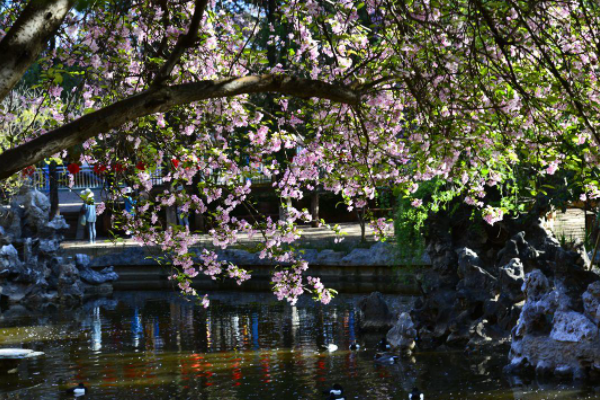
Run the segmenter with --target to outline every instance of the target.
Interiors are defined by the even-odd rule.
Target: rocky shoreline
[[[564,249],[550,231],[546,230],[538,218],[507,221],[504,225],[486,230],[470,229],[470,219],[441,214],[431,217],[427,239],[427,251],[431,258],[432,267],[426,271],[420,284],[422,293],[411,313],[401,313],[388,330],[389,316],[373,312],[365,312],[364,318],[377,320],[368,322],[368,326],[377,326],[387,332],[387,340],[401,354],[409,354],[414,349],[436,349],[446,347],[458,347],[470,351],[510,342],[508,373],[527,374],[584,380],[600,377],[600,275],[597,268],[591,268],[588,257],[582,245],[576,243],[572,248]],[[369,309],[386,309],[374,294],[364,304],[370,304]]]

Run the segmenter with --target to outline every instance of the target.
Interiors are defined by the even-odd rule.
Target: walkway
[[[339,250],[355,247],[360,240],[360,225],[357,223],[341,223],[339,225],[343,231],[347,233],[339,244],[335,242],[336,236],[333,232],[322,227],[316,228],[305,226],[299,227],[302,232],[301,238],[297,243],[302,245],[298,247],[307,248],[322,249],[329,248]],[[140,245],[131,239],[125,239],[116,243],[106,240],[99,239],[95,244],[90,244],[86,241],[64,241],[61,247],[72,251],[79,248],[88,249],[93,247],[104,250],[110,248],[118,248],[138,246]],[[194,243],[192,247],[203,247],[212,248],[213,246],[211,238],[205,234],[194,235]],[[261,235],[256,235],[250,240],[247,234],[239,234],[239,245],[251,247],[263,241]],[[367,227],[366,241],[370,242],[374,242],[373,230]]]

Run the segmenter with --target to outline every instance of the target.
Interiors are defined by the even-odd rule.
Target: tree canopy
[[[501,221],[505,213],[519,211],[519,197],[547,190],[547,178],[560,173],[583,199],[598,197],[599,92],[600,12],[597,2],[581,0],[409,0],[306,0],[176,0],[34,0],[2,2],[0,9],[0,98],[5,104],[18,97],[21,107],[4,106],[0,112],[0,125],[3,129],[0,178],[5,178],[48,157],[59,156],[75,164],[85,162],[97,166],[96,171],[149,193],[153,186],[151,171],[161,168],[173,190],[137,202],[136,218],[122,217],[139,241],[171,251],[182,290],[193,292],[188,280],[200,273],[246,281],[249,272],[218,260],[214,252],[204,251],[201,265],[193,265],[189,232],[177,226],[161,229],[157,214],[164,207],[176,205],[185,212],[205,214],[214,224],[210,232],[217,247],[233,246],[240,232],[264,234],[261,255],[290,266],[277,268],[272,278],[277,297],[292,300],[308,289],[327,303],[331,294],[317,279],[302,277],[308,266],[290,246],[298,236],[296,222],[310,220],[310,214],[284,203],[286,220],[243,220],[230,215],[237,206],[253,211],[249,178],[258,175],[271,176],[281,199],[298,199],[317,186],[342,195],[348,208],[365,208],[381,186],[394,187],[409,197],[414,208],[435,210],[451,197],[461,196],[491,224]],[[443,182],[443,190],[424,204],[416,195],[421,182]],[[25,114],[45,116],[40,123],[20,124],[21,132],[4,128]],[[390,222],[380,218],[371,223],[382,236]],[[26,96],[26,87],[41,91],[44,96]],[[496,188],[500,195],[489,199],[486,188]]]

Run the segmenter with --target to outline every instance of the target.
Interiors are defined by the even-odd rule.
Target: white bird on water
[[[71,388],[66,391],[67,393],[68,394],[73,395],[76,397],[84,396],[86,393],[87,389],[83,383],[79,383],[79,384],[77,387]]]
[[[327,400],[345,400],[345,397],[343,393],[343,389],[342,386],[337,383],[333,385],[332,389],[328,390],[329,391],[324,391],[325,394],[329,394]]]
[[[334,344],[328,344],[328,345],[324,347],[331,353],[336,351],[338,350],[338,346]]]

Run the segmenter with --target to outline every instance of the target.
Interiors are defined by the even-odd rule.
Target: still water
[[[47,356],[22,363],[15,373],[0,375],[0,399],[67,399],[64,389],[83,381],[91,389],[84,399],[255,399],[268,400],[325,399],[322,391],[337,382],[345,388],[346,399],[405,399],[415,385],[425,392],[427,399],[600,399],[600,387],[551,383],[509,381],[500,371],[506,362],[506,348],[494,354],[465,355],[461,352],[421,353],[397,365],[381,366],[373,362],[375,344],[382,337],[362,335],[357,330],[355,303],[359,297],[344,294],[327,306],[317,305],[307,298],[294,307],[275,301],[272,294],[214,294],[210,308],[206,310],[172,293],[130,292],[115,294],[113,298],[90,302],[75,310],[37,310],[11,309],[0,314],[0,347],[23,347],[44,351]],[[354,339],[364,346],[358,353],[346,350]],[[331,343],[338,345],[339,351],[328,353],[323,347]],[[409,306],[409,301],[399,298],[400,308]]]

